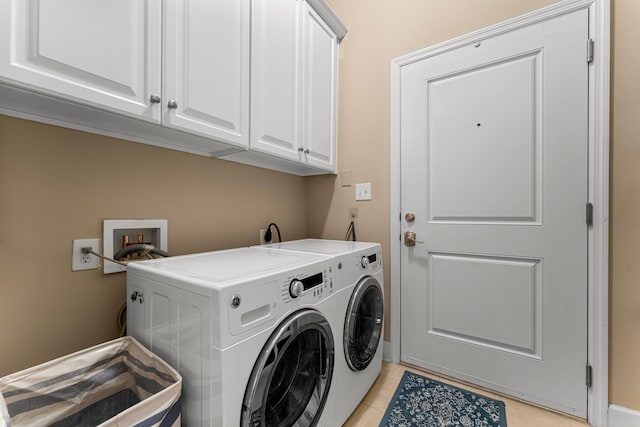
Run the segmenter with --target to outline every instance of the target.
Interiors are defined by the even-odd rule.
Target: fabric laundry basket
[[[45,363],[7,376],[0,378],[0,427],[43,426],[69,427],[74,426],[180,426],[181,420],[180,402],[182,379],[179,373],[157,356],[145,348],[132,337],[123,337]]]

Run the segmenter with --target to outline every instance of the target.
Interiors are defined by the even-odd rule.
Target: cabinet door
[[[49,1],[27,0],[0,0],[0,80],[85,104],[154,121],[160,121],[160,109],[149,103],[150,94],[160,93],[161,3],[154,0],[65,0]]]
[[[163,66],[163,125],[239,145],[248,148],[249,114],[249,84],[250,0],[167,0],[164,25],[165,39]],[[169,100],[174,100],[177,107],[167,108]]]
[[[302,19],[303,65],[302,80],[303,102],[302,139],[301,144],[304,148],[304,160],[310,164],[331,171],[335,171],[336,127],[336,100],[337,38],[335,34],[308,4],[304,2]]]
[[[298,161],[302,154],[298,152],[300,111],[299,94],[299,0],[252,0],[252,52],[251,149]]]

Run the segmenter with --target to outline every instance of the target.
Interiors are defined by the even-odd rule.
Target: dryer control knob
[[[302,281],[298,280],[293,280],[290,285],[289,291],[291,298],[296,298],[303,294],[304,289],[304,285]]]
[[[361,264],[362,268],[367,268],[369,265],[369,260],[367,256],[363,256],[361,259]]]

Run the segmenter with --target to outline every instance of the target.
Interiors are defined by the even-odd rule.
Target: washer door
[[[330,325],[324,316],[312,309],[304,309],[293,314],[278,326],[265,345],[252,371],[244,397],[241,418],[241,426],[280,426],[284,427],[295,426],[304,427],[317,425],[327,398],[334,369],[334,342]]]
[[[373,277],[364,277],[356,286],[350,300],[347,310],[344,328],[344,347],[346,360],[350,368],[355,371],[365,370],[374,357],[382,334],[384,305],[383,300],[382,288],[379,282]]]

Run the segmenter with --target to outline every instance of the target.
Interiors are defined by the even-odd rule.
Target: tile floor
[[[447,383],[497,399],[505,401],[508,427],[588,427],[586,421],[562,415],[498,395],[489,392],[453,382],[422,371],[401,365],[387,363],[383,363],[382,371],[372,388],[344,425],[344,427],[373,427],[378,426],[395,391],[405,370],[405,369]]]

